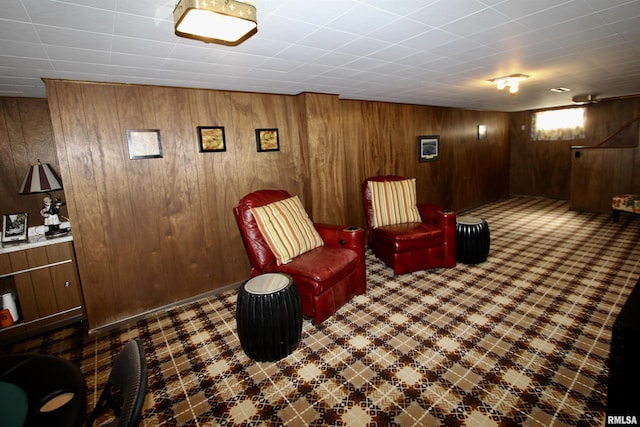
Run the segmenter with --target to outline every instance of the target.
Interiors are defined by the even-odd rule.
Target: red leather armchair
[[[387,175],[368,178],[362,184],[362,190],[368,235],[368,244],[374,254],[386,264],[394,269],[394,274],[402,274],[422,270],[444,267],[450,268],[456,266],[456,214],[451,211],[443,211],[440,207],[430,204],[416,204],[422,221],[374,227],[374,214],[371,191],[368,184],[369,181],[398,181],[407,179],[400,176]]]
[[[355,295],[364,293],[366,288],[364,249],[364,230],[352,227],[313,223],[325,245],[295,257],[287,264],[277,265],[276,259],[260,230],[250,209],[292,197],[286,190],[261,190],[249,194],[242,198],[234,209],[234,213],[249,259],[251,267],[250,278],[263,273],[279,272],[290,275],[293,279],[301,298],[303,316],[313,317],[314,323],[319,324],[328,318]]]

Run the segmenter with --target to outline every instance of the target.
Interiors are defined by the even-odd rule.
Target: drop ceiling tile
[[[0,55],[0,64],[3,64],[0,68],[9,67],[16,70],[23,70],[19,72],[28,75],[38,75],[36,74],[29,74],[33,72],[35,73],[40,70],[46,70],[44,69],[52,70],[53,68],[48,58],[32,58]]]
[[[373,28],[366,34],[372,38],[396,44],[401,42],[406,39],[415,37],[417,35],[425,33],[433,28],[423,23],[413,20],[404,18],[400,18],[383,26]]]
[[[328,52],[325,50],[310,47],[292,44],[286,48],[277,53],[276,57],[282,59],[296,60],[300,62],[306,62],[311,61],[327,54]]]
[[[46,59],[47,57],[46,52],[43,46],[39,44],[27,42],[8,40],[0,40],[0,52],[2,55],[28,58],[37,58]]]
[[[376,28],[386,26],[389,22],[397,20],[397,16],[391,14],[383,10],[369,6],[365,3],[356,3],[356,6],[337,17],[325,25],[327,28],[350,33],[361,34],[370,32],[372,28]]]
[[[553,8],[562,3],[566,3],[571,0],[540,0],[532,1],[512,0],[508,0],[491,6],[496,10],[515,20]]]
[[[570,3],[564,3],[531,15],[521,18],[518,21],[529,28],[543,33],[546,28],[554,26],[561,23],[568,23],[577,18],[575,4],[581,4],[585,3],[579,0],[574,4]],[[585,10],[584,14],[590,14],[591,10],[585,5],[586,10]]]
[[[341,0],[324,0],[320,2],[298,1],[284,1],[272,2],[278,6],[272,13],[277,16],[287,16],[289,19],[316,26],[323,26],[340,16],[353,7],[353,2]],[[260,22],[260,15],[258,15],[258,19]],[[260,14],[260,8],[257,13]]]
[[[462,0],[456,1],[440,0],[414,12],[408,14],[408,17],[431,26],[438,27],[442,26],[448,23],[462,19],[467,16],[483,10],[487,7],[480,2],[475,0]]]
[[[111,68],[110,64],[97,64],[79,63],[75,62],[54,60],[52,63],[55,70],[58,75],[65,75],[62,73],[69,72],[78,73],[83,76],[92,75],[108,75]],[[92,80],[88,78],[85,80]]]
[[[298,41],[297,44],[305,46],[308,46],[320,49],[332,51],[343,45],[351,39],[351,36],[347,33],[330,29],[323,29],[312,33]]]
[[[368,57],[385,61],[397,61],[403,58],[412,56],[413,55],[421,53],[419,50],[412,48],[408,48],[401,46],[394,45],[396,46],[391,46],[370,54]]]
[[[276,56],[283,50],[293,45],[292,43],[255,36],[244,42],[238,46],[232,47],[226,47],[226,50],[258,55],[263,56]],[[202,45],[209,50],[217,50],[224,51],[224,46],[203,43]]]
[[[259,63],[261,72],[268,71],[273,71],[286,72],[296,68],[300,62],[283,59],[277,58],[267,58]]]
[[[109,0],[109,2],[98,0],[94,0],[96,7],[101,7],[110,10],[114,10],[120,13],[137,15],[150,18],[173,21],[173,12],[178,0],[170,1],[144,0],[126,1]]]
[[[530,32],[526,27],[519,23],[514,21],[508,21],[495,27],[482,30],[473,34],[473,40],[479,43],[498,47],[503,44],[505,40],[513,39],[515,36]]]
[[[22,0],[33,23],[80,30],[91,31],[110,34],[113,31],[115,19],[115,13],[102,9],[82,5],[78,5],[67,2],[53,1],[44,2],[40,0]]]
[[[273,15],[265,19],[264,23],[258,21],[258,31],[257,35],[262,38],[269,40],[274,40],[288,43],[292,43],[309,36],[322,27],[284,17]]]
[[[90,50],[59,46],[45,46],[45,49],[49,58],[53,61],[66,61],[79,64],[86,64],[90,65],[97,64],[108,64],[110,60],[110,56],[109,52]]]
[[[403,43],[404,46],[411,47],[419,50],[430,51],[435,48],[461,38],[457,36],[439,29],[433,29],[427,32],[406,40]]]
[[[359,37],[335,49],[336,52],[361,56],[366,56],[380,50],[385,49],[392,45],[386,42],[365,37]]]
[[[8,21],[15,20],[13,21],[27,22],[31,22],[29,18],[28,14],[21,1],[13,1],[4,2],[2,6],[2,12],[1,16],[3,20]]]
[[[117,36],[113,36],[111,50],[116,53],[134,54],[152,57],[157,57],[162,58],[167,57],[172,54],[175,45],[167,42],[133,38],[134,37]]]
[[[603,4],[612,5],[612,7],[600,9],[597,14],[603,18],[607,22],[614,22],[627,20],[631,18],[636,18],[640,16],[640,8],[636,2],[632,1],[622,4],[614,6],[609,2],[605,2]]]
[[[442,26],[440,28],[445,31],[450,32],[459,36],[465,37],[482,32],[495,27],[499,27],[503,25],[507,18],[504,14],[500,13],[493,9],[484,9],[477,12]]]
[[[99,33],[42,25],[35,25],[38,36],[44,45],[51,45],[71,47],[104,51],[109,51],[111,47],[112,39],[111,35]]]
[[[110,56],[110,64],[116,66],[130,67],[141,68],[158,68],[162,67],[166,60],[165,59],[146,56],[130,54],[116,53],[112,53]]]
[[[40,41],[36,32],[32,24],[23,22],[13,21],[0,21],[0,39],[5,40],[11,40],[23,42],[29,42],[36,43]]]
[[[158,41],[173,43],[177,42],[180,38],[176,36],[173,22],[161,20],[156,20],[151,18],[133,15],[118,14],[113,26],[113,33],[122,36],[140,39]]]

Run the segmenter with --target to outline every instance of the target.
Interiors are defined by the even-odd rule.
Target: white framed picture
[[[2,232],[2,242],[9,242],[26,241],[28,238],[28,213],[17,213],[15,214],[11,214],[3,215]]]

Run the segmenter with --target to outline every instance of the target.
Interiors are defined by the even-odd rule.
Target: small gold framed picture
[[[256,129],[256,138],[257,150],[258,152],[273,151],[280,151],[279,142],[278,129]]]

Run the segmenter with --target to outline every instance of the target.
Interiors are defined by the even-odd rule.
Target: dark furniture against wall
[[[456,266],[456,216],[454,212],[445,210],[436,205],[426,204],[416,204],[422,221],[375,227],[372,195],[368,182],[373,181],[383,182],[388,181],[404,181],[405,177],[388,175],[368,178],[362,184],[362,192],[368,232],[368,240],[369,246],[377,257],[394,269],[394,274],[402,274],[422,270],[444,267],[450,268]]]
[[[364,293],[366,286],[364,260],[364,230],[335,225],[313,224],[324,242],[324,246],[313,249],[294,258],[286,264],[278,265],[275,256],[262,234],[251,211],[255,207],[259,207],[290,198],[290,194],[283,190],[261,190],[249,194],[242,198],[234,209],[234,213],[251,266],[250,278],[265,273],[280,272],[292,277],[300,294],[303,316],[312,317],[316,325],[328,318],[355,295]]]
[[[635,286],[613,324],[609,368],[608,394],[607,401],[607,416],[634,416],[640,420],[640,395],[637,388],[640,383],[640,341],[640,279]]]

